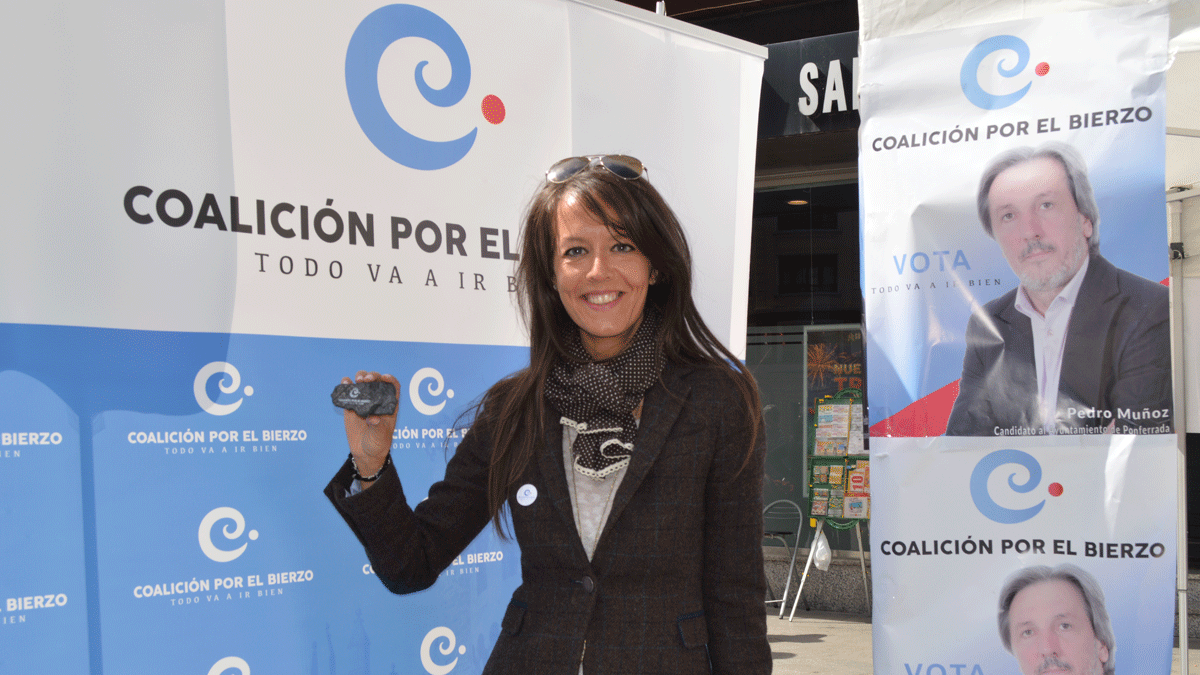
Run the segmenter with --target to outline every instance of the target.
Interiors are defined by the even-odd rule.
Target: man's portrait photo
[[[1006,580],[1000,594],[998,620],[1000,637],[1004,647],[1017,659],[1022,675],[1042,675],[1046,673],[1076,673],[1080,675],[1113,675],[1115,671],[1115,638],[1099,584],[1089,573],[1070,563],[1055,567],[1037,566],[1021,569]]]
[[[1165,286],[1114,266],[1100,252],[1100,214],[1084,161],[1076,149],[1063,143],[1048,143],[1037,148],[1021,146],[998,155],[986,167],[979,182],[976,204],[983,230],[996,241],[1019,282],[1018,287],[976,309],[966,326],[962,376],[945,434],[952,436],[985,436],[1114,433],[1171,433],[1173,429],[1168,290]]]

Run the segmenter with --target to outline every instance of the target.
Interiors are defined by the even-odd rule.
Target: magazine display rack
[[[868,608],[871,604],[861,525],[870,517],[870,471],[867,445],[861,336],[861,325],[810,327],[805,334],[807,387],[805,400],[812,402],[806,413],[806,453],[810,520],[814,528],[809,554],[789,618],[793,619],[814,558],[816,543],[826,525],[837,530],[855,530],[860,566]]]

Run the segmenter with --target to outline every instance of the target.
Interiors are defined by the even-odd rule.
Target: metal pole
[[[815,546],[817,539],[821,532],[825,521],[825,517],[821,517],[814,532],[810,547],[810,552],[806,564],[804,572],[801,579],[789,618],[789,622],[793,621],[795,612],[801,597],[801,593],[812,563],[815,552]]]
[[[804,519],[804,514],[798,506],[793,504],[796,508],[797,514],[799,520],[796,532],[795,537],[792,555],[789,564],[789,571],[785,582],[785,586],[780,604],[779,618],[782,619],[786,606],[787,593],[790,587],[790,581],[793,575],[795,566],[796,558],[798,554],[800,538],[803,527]],[[784,541],[785,547],[786,554],[786,541]],[[796,596],[799,597],[799,589]]]
[[[1170,291],[1172,334],[1171,348],[1174,395],[1174,420],[1177,442],[1177,597],[1178,625],[1181,673],[1189,674],[1187,569],[1188,563],[1187,538],[1187,479],[1186,450],[1187,412],[1186,388],[1184,384],[1185,366],[1184,342],[1183,257],[1171,259],[1170,268]],[[1172,242],[1182,242],[1182,214],[1185,204],[1180,201],[1168,202],[1169,235]]]
[[[873,614],[870,591],[865,565],[865,557],[862,534],[860,529],[861,521],[855,521],[855,530],[858,540],[860,563],[865,592],[867,611],[868,617]]]

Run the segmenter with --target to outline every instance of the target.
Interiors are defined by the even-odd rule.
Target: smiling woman
[[[578,204],[578,198],[571,194],[559,204],[556,222],[556,247],[555,284],[564,307],[579,329],[584,347],[594,359],[603,360],[618,355],[631,339],[640,322],[648,288],[655,276],[648,259],[623,235],[613,230]]]
[[[522,583],[514,592],[484,673],[769,673],[772,659],[766,637],[762,551],[762,481],[765,451],[760,405],[755,380],[704,324],[691,297],[691,259],[680,222],[648,180],[642,162],[624,155],[568,158],[552,166],[527,211],[515,286],[530,333],[530,366],[496,384],[482,398],[469,431],[427,498],[410,510],[395,466],[388,458],[396,415],[361,418],[348,410],[343,418],[352,455],[325,491],[365,547],[375,573],[393,593],[427,589],[490,521],[503,534],[506,514],[521,549]],[[398,382],[391,376],[360,370],[354,380]]]

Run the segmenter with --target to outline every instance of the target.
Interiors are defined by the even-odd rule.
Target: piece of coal
[[[389,415],[396,412],[397,406],[397,396],[396,389],[390,382],[382,381],[340,384],[331,393],[332,402],[336,406],[350,410],[364,418],[373,415]]]

